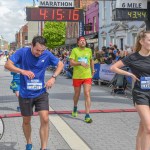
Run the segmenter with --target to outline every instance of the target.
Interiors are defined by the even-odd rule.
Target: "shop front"
[[[85,39],[86,37],[88,48],[89,46],[92,50],[93,53],[94,51],[95,50],[93,49],[98,48],[98,32],[90,34],[84,35]]]

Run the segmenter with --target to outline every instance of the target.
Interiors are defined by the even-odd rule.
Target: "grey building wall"
[[[100,50],[102,46],[109,46],[110,43],[115,44],[117,45],[119,49],[122,48],[124,49],[126,45],[131,46],[133,46],[134,45],[137,33],[144,28],[145,28],[145,23],[142,21],[112,21],[112,11],[115,6],[115,2],[109,1],[99,1],[99,50]]]

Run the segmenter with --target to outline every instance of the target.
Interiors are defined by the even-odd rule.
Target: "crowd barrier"
[[[111,65],[104,64],[100,64],[96,63],[98,64],[94,64],[95,73],[93,77],[93,80],[96,81],[97,80],[101,82],[110,82],[113,78],[115,74],[115,73],[110,71],[110,69]]]
[[[98,63],[94,64],[95,73],[93,77],[93,81],[96,83],[100,82],[104,82],[108,83],[111,82],[115,75],[115,73],[111,71],[110,70],[110,66],[111,68],[112,64],[108,65],[109,64],[101,64]],[[131,77],[126,77],[127,80],[129,84],[132,84],[132,81]],[[96,82],[97,81],[99,82]]]
[[[115,73],[111,71],[110,70],[110,66],[111,68],[112,64],[108,65],[109,64],[101,64],[97,63],[93,65],[95,66],[94,67],[95,73],[92,79],[94,80],[92,81],[96,84],[103,83],[110,83],[114,77],[115,75]],[[62,72],[62,74],[67,76],[67,70],[69,66],[69,63],[64,63],[64,68]],[[128,84],[132,84],[132,80],[131,77],[126,77]],[[55,70],[56,67],[53,66],[49,67],[53,70]]]

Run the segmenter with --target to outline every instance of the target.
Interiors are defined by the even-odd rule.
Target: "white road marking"
[[[2,138],[4,130],[4,126],[1,118],[0,121],[0,140]]]
[[[53,114],[49,116],[49,118],[52,123],[56,128],[61,135],[70,147],[73,150],[90,150],[90,149],[86,143],[70,128],[61,117],[58,116],[60,115],[54,114]],[[53,110],[49,105],[50,111],[54,111]]]

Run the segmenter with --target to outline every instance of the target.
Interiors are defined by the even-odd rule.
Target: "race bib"
[[[86,57],[79,57],[78,60],[78,62],[81,62],[88,63],[88,58]]]
[[[150,88],[150,77],[141,77],[140,80],[141,89],[149,90]]]
[[[40,80],[36,79],[31,79],[33,80],[27,80],[27,89],[30,90],[38,90],[42,89],[42,82]]]

